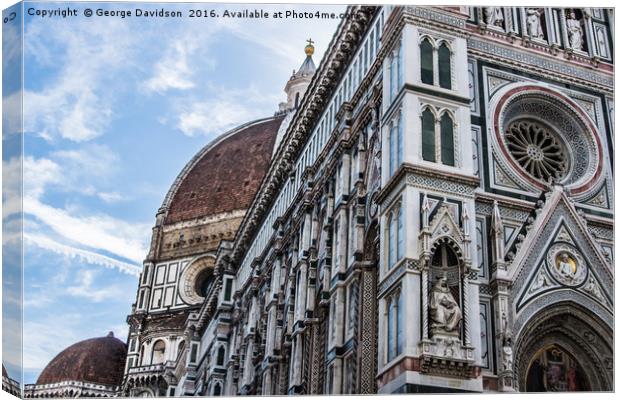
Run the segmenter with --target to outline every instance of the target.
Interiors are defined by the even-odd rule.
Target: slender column
[[[422,281],[421,283],[422,287],[421,293],[422,299],[421,298],[422,310],[422,334],[423,340],[429,339],[428,328],[429,325],[428,320],[428,272],[428,267],[425,261],[422,269],[422,273],[421,277]]]
[[[469,309],[469,283],[468,272],[466,272],[463,279],[463,310],[462,315],[463,313],[464,333],[464,345],[469,347],[470,343],[470,332]]]
[[[437,48],[433,46],[433,84],[437,86],[439,86],[439,73],[438,54],[438,50]]]

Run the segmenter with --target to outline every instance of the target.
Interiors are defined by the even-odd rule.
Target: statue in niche
[[[504,335],[502,346],[502,362],[503,370],[508,371],[512,370],[513,363],[513,359],[512,342],[511,335],[509,332]]]
[[[430,306],[431,330],[433,333],[446,334],[452,336],[458,336],[458,327],[462,317],[462,313],[447,284],[447,279],[445,275],[438,279],[437,283],[432,288],[430,296]]]
[[[486,24],[492,26],[502,27],[504,20],[503,12],[501,7],[485,7],[484,12]]]
[[[542,13],[538,9],[534,8],[528,8],[526,12],[527,15],[526,20],[527,32],[530,37],[537,39],[543,40],[544,38],[541,22],[541,17]]]
[[[582,50],[583,46],[583,31],[580,20],[577,19],[574,11],[571,11],[566,21],[566,25],[568,33],[569,45],[573,50]]]

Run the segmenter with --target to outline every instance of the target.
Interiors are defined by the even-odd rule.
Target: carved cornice
[[[474,188],[479,186],[480,178],[470,175],[466,175],[456,172],[448,172],[430,168],[425,166],[416,165],[405,163],[389,181],[379,193],[376,199],[377,203],[384,201],[393,190],[400,184],[401,178],[405,177],[407,184],[433,189],[440,191],[448,191],[458,195],[474,196]]]
[[[430,27],[442,31],[447,31],[458,36],[465,37],[469,35],[467,31],[466,23],[468,16],[464,14],[452,12],[443,8],[433,7],[405,6],[404,11],[405,19],[409,22],[426,27]]]

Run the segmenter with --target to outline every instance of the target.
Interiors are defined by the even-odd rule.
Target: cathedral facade
[[[314,66],[312,41],[305,47],[306,59],[286,85],[287,100],[273,117],[251,122],[227,132],[199,152],[180,173],[159,210],[131,314],[125,366],[115,394],[122,396],[181,396],[550,391],[613,391],[613,127],[613,10],[594,8],[573,9],[486,7],[350,6],[318,68]]]
[[[238,178],[221,183],[226,196],[218,196],[219,184],[199,176],[214,172],[199,164],[213,162],[213,149],[200,153],[180,175],[159,213],[130,324],[129,348],[122,392],[126,395],[249,395],[444,392],[613,390],[613,184],[612,165],[613,114],[612,11],[603,9],[423,7],[378,7],[352,6],[337,30],[318,70],[313,66],[311,41],[306,48],[307,59],[286,85],[287,101],[276,116],[241,127],[217,142],[220,164],[238,141],[251,153]],[[238,193],[232,182],[247,186],[252,194],[219,211],[210,208]],[[263,133],[262,149],[251,141]],[[208,181],[210,194],[200,193]]]

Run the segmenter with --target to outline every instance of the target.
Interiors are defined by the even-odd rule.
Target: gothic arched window
[[[420,45],[420,51],[421,73],[421,79],[422,83],[433,85],[434,83],[433,60],[433,46],[428,38],[425,38]]]
[[[397,204],[388,214],[387,225],[387,263],[388,269],[393,267],[404,255],[404,213],[401,204]]]
[[[428,108],[423,111],[422,116],[422,154],[423,160],[435,162],[435,118],[433,112]]]
[[[451,89],[451,52],[446,43],[442,43],[438,51],[439,82],[440,87],[447,89]]]
[[[435,251],[431,262],[432,266],[442,269],[458,268],[459,264],[458,258],[454,251],[449,246],[445,244],[441,244]]]
[[[387,353],[386,351],[387,358],[387,362],[389,362],[402,352],[403,332],[403,313],[400,293],[397,291],[391,295],[386,299],[387,305]]]
[[[394,99],[402,85],[402,46],[399,44],[396,45],[398,46],[394,48],[391,55],[389,59],[389,97],[390,101]]]
[[[400,112],[398,118],[390,124],[388,140],[389,142],[389,171],[390,177],[396,171],[402,162],[403,158],[403,139],[402,115]]]
[[[454,126],[453,121],[449,114],[447,112],[442,115],[440,123],[441,143],[441,162],[446,165],[455,166],[454,147],[454,139],[453,130]]]

